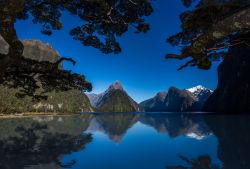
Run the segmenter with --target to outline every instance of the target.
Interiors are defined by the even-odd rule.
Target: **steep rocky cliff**
[[[154,112],[152,111],[160,112],[165,111],[166,107],[164,102],[167,95],[167,92],[158,92],[154,97],[144,101],[140,103],[140,106],[142,106],[146,112]]]
[[[203,111],[211,112],[234,113],[239,113],[239,112],[243,113],[250,112],[250,78],[249,74],[250,70],[250,49],[230,49],[228,58],[227,58],[219,65],[218,70],[218,86],[214,92],[209,98],[203,107]]]
[[[182,112],[191,111],[195,111],[199,108],[196,108],[199,106],[195,98],[192,94],[192,93],[186,90],[181,90],[174,87],[171,87],[168,91],[168,93],[166,97],[164,103],[165,101],[166,111],[171,112]]]

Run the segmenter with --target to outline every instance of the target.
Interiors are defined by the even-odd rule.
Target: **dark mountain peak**
[[[157,93],[155,97],[165,97],[167,94],[167,92],[165,91],[161,91]]]
[[[177,112],[194,111],[196,108],[196,100],[192,93],[186,90],[182,90],[174,87],[170,87],[166,98],[165,101],[166,111]]]
[[[163,91],[159,92],[155,95],[155,97],[154,98],[161,101],[164,101],[167,95],[167,92]]]
[[[168,92],[177,91],[181,90],[173,86],[172,86],[170,87],[169,88]]]
[[[110,85],[108,89],[104,92],[97,95],[95,94],[89,94],[87,95],[93,107],[97,108],[98,111],[109,112],[132,112],[141,111],[143,110],[127,93],[123,88],[121,82],[117,80],[112,84]]]
[[[108,90],[120,90],[124,91],[123,87],[120,81],[116,80],[113,84],[109,86]]]
[[[163,91],[159,92],[154,96],[154,97],[147,100],[141,102],[140,105],[144,110],[145,111],[149,112],[152,111],[157,111],[161,112],[165,110],[165,106],[164,102],[167,95],[167,92]]]
[[[168,91],[168,96],[177,95],[179,96],[177,97],[193,97],[192,93],[186,90],[179,89],[175,87],[170,87]]]

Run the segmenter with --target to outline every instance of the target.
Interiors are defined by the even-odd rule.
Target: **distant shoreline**
[[[18,118],[34,117],[45,116],[65,116],[80,115],[80,113],[50,113],[40,112],[42,113],[34,112],[28,112],[26,113],[18,113],[6,114],[0,113],[0,119]]]

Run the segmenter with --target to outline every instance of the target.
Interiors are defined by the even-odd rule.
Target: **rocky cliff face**
[[[88,112],[93,110],[86,95],[80,91],[76,90],[65,91],[61,92],[53,92],[47,93],[49,99],[40,101],[39,103],[33,103],[31,98],[28,96],[22,99],[20,98],[16,98],[15,93],[19,90],[15,89],[10,89],[0,85],[0,97],[1,95],[0,104],[0,113],[15,112],[35,112],[33,111],[40,112],[65,112],[70,113],[86,111]],[[23,41],[24,46],[24,51],[23,53],[24,57],[36,60],[52,62],[53,63],[60,59],[60,56],[56,50],[52,48],[49,44],[34,40],[27,40]],[[8,45],[0,36],[0,53],[8,53]],[[62,68],[62,65],[59,66]]]
[[[216,89],[212,95],[208,99],[204,106],[203,111],[212,112],[235,113],[241,112],[242,113],[250,112],[250,78],[249,74],[250,70],[250,49],[229,49],[229,58],[227,58],[219,65],[218,70],[218,85]]]
[[[167,92],[161,92],[157,93],[154,97],[144,101],[140,103],[140,106],[142,106],[146,112],[160,112],[165,111],[165,104],[164,102],[167,95]]]
[[[171,112],[180,112],[193,111],[197,110],[198,104],[196,101],[195,97],[192,94],[192,93],[186,90],[181,90],[174,87],[171,87],[168,91],[168,93],[166,97],[164,103],[165,101],[166,111]]]
[[[115,81],[112,85],[110,85],[108,89],[104,92],[97,95],[95,94],[90,94],[86,95],[88,96],[93,107],[94,107],[98,110],[96,111],[109,112],[135,112],[142,111],[142,110],[138,104],[131,98],[123,88],[120,82],[119,81]]]
[[[48,61],[53,63],[57,61],[60,57],[59,53],[53,48],[50,44],[41,42],[42,41],[34,40],[26,40],[22,41],[24,48],[23,55],[27,58],[28,58],[40,61]]]

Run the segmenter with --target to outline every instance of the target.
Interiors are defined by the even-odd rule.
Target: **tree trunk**
[[[3,38],[9,45],[9,49],[8,54],[4,55],[5,54],[1,54],[0,59],[0,66],[1,74],[3,74],[10,65],[15,65],[17,66],[20,59],[22,59],[22,55],[23,53],[24,47],[21,41],[18,39],[14,25],[15,21],[15,16],[12,16],[8,14],[0,13],[0,34]]]

